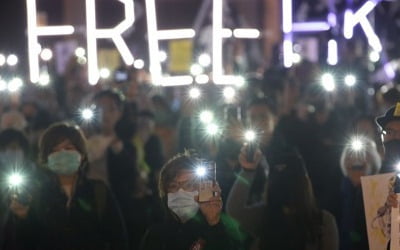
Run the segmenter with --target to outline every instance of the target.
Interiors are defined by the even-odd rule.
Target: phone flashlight
[[[256,135],[255,131],[251,130],[247,130],[244,135],[245,140],[247,143],[247,147],[246,158],[248,162],[253,162],[254,158],[254,155],[256,147]]]
[[[357,152],[361,151],[364,147],[364,145],[361,139],[358,138],[354,138],[353,140],[352,138],[351,145],[352,150]]]
[[[8,178],[8,184],[10,188],[15,189],[19,188],[24,183],[24,179],[22,175],[18,173],[12,173]]]
[[[213,191],[213,187],[216,182],[216,166],[215,162],[209,162],[207,163],[203,163],[196,167],[195,172],[196,175],[199,180],[199,202],[205,202],[210,200],[213,196],[214,198],[215,194]]]
[[[81,116],[83,120],[87,121],[91,121],[93,119],[94,115],[94,113],[92,109],[90,108],[85,108],[81,110]]]

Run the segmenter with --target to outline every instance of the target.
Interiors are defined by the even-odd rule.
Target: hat
[[[306,167],[304,161],[299,152],[295,151],[284,152],[278,153],[271,157],[269,163],[270,161],[271,170],[270,168],[271,177],[286,178],[290,177],[293,178],[298,178],[299,176],[303,176],[307,175]]]
[[[399,101],[396,105],[387,110],[387,111],[384,116],[379,117],[376,119],[376,123],[383,129],[387,124],[388,123],[392,121],[399,120],[400,122],[400,103]]]

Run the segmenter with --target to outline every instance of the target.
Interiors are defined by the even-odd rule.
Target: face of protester
[[[180,170],[177,175],[167,186],[167,193],[175,193],[182,189],[185,191],[189,192],[193,192],[198,190],[198,182],[193,171],[185,170]]]
[[[99,107],[101,114],[101,124],[102,132],[106,134],[112,134],[114,131],[115,126],[118,121],[121,117],[122,116],[122,112],[119,108],[118,106],[112,98],[108,97],[104,96],[106,97],[102,97],[97,100],[97,106]]]
[[[77,148],[70,140],[66,139],[60,143],[55,146],[52,150],[52,152],[48,155],[47,160],[47,165],[50,170],[59,176],[74,176],[77,174],[78,170],[82,163],[83,155],[79,152]]]
[[[345,164],[346,169],[348,177],[352,183],[353,185],[357,187],[361,185],[361,177],[366,175],[368,174],[367,172],[369,168],[368,162],[364,160],[358,159],[355,157],[351,157],[351,156],[346,159]]]
[[[385,142],[387,142],[395,140],[400,140],[400,121],[392,121],[387,123],[384,129],[383,140]]]
[[[247,122],[251,127],[256,129],[262,132],[262,142],[267,142],[270,137],[271,136],[274,129],[274,119],[273,115],[268,107],[264,105],[255,105],[250,107],[247,111]]]

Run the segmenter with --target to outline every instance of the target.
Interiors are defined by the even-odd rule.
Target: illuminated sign
[[[114,43],[124,62],[128,65],[133,65],[135,60],[122,36],[123,32],[129,29],[135,21],[133,0],[117,0],[124,4],[125,14],[125,19],[113,28],[99,30],[96,26],[95,0],[86,0],[86,18],[88,78],[90,84],[96,84],[100,77],[97,54],[97,39],[111,39]],[[195,81],[199,83],[205,83],[209,80],[207,75],[187,75],[167,76],[162,71],[160,60],[159,41],[181,39],[193,39],[196,35],[195,30],[190,28],[167,30],[159,30],[157,25],[156,10],[156,0],[145,0],[146,5],[149,57],[149,68],[154,84],[164,86],[189,85]],[[223,61],[223,39],[233,37],[239,39],[258,39],[262,36],[258,29],[228,29],[223,27],[223,0],[213,0],[212,21],[212,54],[211,58],[212,66],[212,81],[217,84],[243,84],[243,77],[235,75],[225,75]],[[283,61],[284,67],[291,67],[293,63],[293,38],[295,33],[314,32],[321,32],[328,31],[337,25],[336,14],[328,13],[327,20],[316,22],[293,22],[293,0],[282,0]],[[28,39],[30,78],[32,82],[38,82],[40,78],[39,57],[41,47],[38,41],[39,36],[61,36],[74,34],[75,30],[71,25],[53,26],[38,26],[36,0],[27,0]],[[354,27],[359,24],[366,35],[369,45],[377,52],[381,52],[382,46],[367,17],[381,0],[368,0],[355,12],[347,9],[344,14],[343,34],[346,39],[352,39]],[[335,65],[338,61],[338,46],[336,40],[332,39],[328,41],[328,64]]]

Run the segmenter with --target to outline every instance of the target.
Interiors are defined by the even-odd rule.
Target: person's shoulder
[[[325,210],[321,210],[322,224],[325,225],[332,225],[332,224],[336,226],[336,220],[335,218],[329,211]]]

